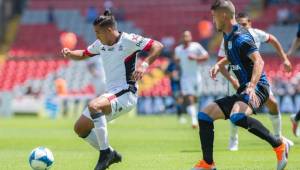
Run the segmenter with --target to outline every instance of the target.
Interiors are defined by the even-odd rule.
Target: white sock
[[[190,116],[191,116],[192,120],[192,125],[198,125],[197,114],[197,109],[195,104],[187,106],[187,111]]]
[[[106,117],[103,115],[102,115],[98,117],[93,119],[94,124],[95,128],[94,128],[98,143],[99,143],[99,146],[100,150],[105,150],[109,148],[110,147],[109,144],[108,139],[107,122]]]
[[[84,138],[83,139],[87,142],[94,148],[97,150],[99,150],[99,146],[96,134],[94,128],[93,128],[88,136]]]
[[[273,128],[275,137],[280,138],[282,134],[281,133],[281,115],[280,113],[276,115],[269,114],[269,117],[272,123]]]
[[[230,122],[230,138],[233,139],[238,140],[238,126],[237,126]]]

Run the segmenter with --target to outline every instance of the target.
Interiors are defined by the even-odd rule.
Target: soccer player
[[[237,91],[236,94],[219,99],[205,107],[202,111],[198,113],[199,133],[203,157],[194,167],[193,170],[214,170],[216,169],[213,158],[214,128],[214,121],[220,119],[230,119],[231,122],[240,127],[244,128],[261,139],[269,143],[275,151],[277,158],[277,170],[283,170],[287,164],[287,158],[289,147],[288,143],[275,137],[269,131],[261,122],[249,116],[255,113],[255,109],[261,106],[267,101],[269,94],[269,84],[263,69],[264,63],[256,46],[253,38],[248,30],[237,24],[235,17],[235,8],[233,4],[230,0],[217,0],[211,5],[211,10],[214,22],[218,31],[223,32],[224,41],[226,56],[214,65],[210,71],[210,76],[215,80],[220,67],[230,63],[233,71],[239,82],[240,86]]]
[[[160,42],[134,34],[130,34],[123,32],[119,32],[117,28],[115,19],[110,11],[105,11],[104,14],[96,18],[93,24],[97,39],[94,43],[84,50],[76,50],[72,51],[66,48],[61,51],[66,58],[77,60],[81,60],[98,55],[103,59],[103,63],[107,84],[106,93],[92,100],[82,114],[75,124],[74,129],[78,135],[89,143],[95,148],[101,152],[95,170],[106,170],[110,165],[121,161],[121,155],[114,150],[109,144],[107,126],[107,121],[114,119],[122,114],[127,113],[135,107],[137,102],[137,90],[136,81],[140,80],[150,64],[152,64],[162,50],[163,46]],[[140,50],[148,51],[148,55],[142,63],[136,66],[137,54]]]
[[[188,104],[186,109],[188,113],[192,119],[192,128],[198,128],[197,117],[197,109],[196,100],[199,94],[201,80],[201,76],[198,63],[205,61],[209,58],[207,51],[198,43],[192,41],[192,35],[190,31],[184,31],[182,35],[182,44],[181,44],[175,48],[175,59],[179,60],[181,71],[181,76],[180,80],[181,92]]]
[[[183,102],[184,102],[180,89],[180,78],[181,70],[179,65],[179,61],[174,58],[176,57],[173,57],[170,61],[170,62],[165,72],[169,76],[170,80],[170,83],[172,91],[172,96],[175,101],[175,103],[177,114],[179,121],[179,123],[184,124],[186,123],[186,120],[183,115]]]
[[[278,55],[283,60],[283,64],[286,71],[290,73],[292,66],[280,43],[274,35],[265,32],[261,30],[257,29],[251,27],[251,21],[249,17],[246,13],[239,13],[236,18],[239,24],[247,29],[253,37],[256,45],[259,50],[261,43],[269,43],[275,48]],[[269,117],[272,123],[275,136],[278,138],[282,138],[281,127],[281,115],[280,111],[279,106],[273,93],[270,90],[270,95],[268,101],[267,99],[266,105],[269,109]],[[229,146],[229,150],[234,151],[238,150],[238,137],[237,126],[231,123],[230,134]],[[234,88],[238,89],[239,85],[238,81],[230,75],[225,67],[220,68],[220,72],[232,83]],[[218,53],[219,57],[223,57],[227,55],[226,54],[224,48],[224,40],[223,40]],[[287,139],[286,139],[292,146],[293,142]]]
[[[299,137],[300,135],[300,130],[298,126],[299,126],[300,118],[300,111],[299,109],[298,113],[294,114],[291,115],[292,129],[293,132],[295,136]],[[300,47],[300,22],[298,25],[298,31],[296,37],[293,41],[291,46],[288,52],[289,57],[290,56],[293,55],[296,50]]]

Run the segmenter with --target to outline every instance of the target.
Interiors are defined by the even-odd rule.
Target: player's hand
[[[249,102],[254,108],[258,108],[260,103],[260,100],[257,95],[256,96],[254,85],[253,87],[250,83],[250,85],[248,85],[245,91],[245,93],[249,95]]]
[[[210,77],[214,80],[216,80],[216,77],[219,71],[219,67],[217,64],[213,66],[210,70]]]
[[[71,51],[69,48],[63,48],[61,52],[65,58],[69,58]]]
[[[132,79],[135,81],[141,80],[144,74],[149,66],[149,64],[145,62],[144,62],[139,65],[138,66],[134,72],[133,71]]]
[[[283,64],[284,66],[285,71],[287,72],[291,72],[292,70],[292,65],[290,61],[289,60],[285,60]]]

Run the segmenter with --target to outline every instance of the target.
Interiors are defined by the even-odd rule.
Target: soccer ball
[[[54,160],[54,158],[52,152],[47,148],[43,147],[39,147],[34,149],[33,149],[31,153],[30,154],[29,159],[29,163],[30,165],[33,170],[49,170],[53,164]]]

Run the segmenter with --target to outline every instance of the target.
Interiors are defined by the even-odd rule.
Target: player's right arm
[[[63,56],[67,58],[69,58],[75,60],[83,60],[92,57],[96,55],[99,55],[100,53],[99,49],[101,48],[101,45],[99,40],[96,40],[96,41],[84,50],[75,50],[73,51],[67,48],[64,48],[62,51]]]
[[[228,57],[225,57],[223,58],[216,63],[210,70],[210,77],[214,80],[216,80],[216,77],[219,71],[220,71],[220,67],[225,67],[225,65],[228,65],[230,63],[228,59],[226,58]]]
[[[226,65],[219,65],[219,70],[222,75],[229,81],[236,90],[238,89],[240,85],[237,79],[230,74],[228,70],[225,66]]]
[[[83,60],[87,58],[89,58],[89,56],[84,54],[84,51],[86,50],[75,50],[73,51],[67,48],[63,48],[65,49],[62,49],[62,53],[65,58],[67,58],[75,60]]]
[[[219,68],[219,70],[224,77],[232,84],[235,89],[238,89],[240,85],[239,84],[238,80],[231,75],[228,70],[225,66],[226,65],[220,65]],[[223,39],[221,44],[220,47],[218,54],[219,58],[219,61],[224,58],[226,57],[226,55],[224,47],[224,39]]]

